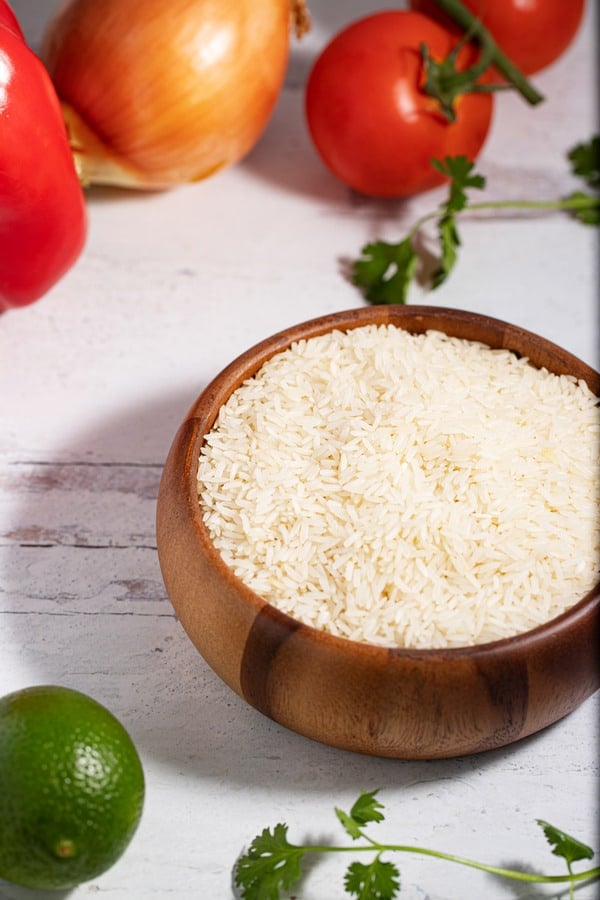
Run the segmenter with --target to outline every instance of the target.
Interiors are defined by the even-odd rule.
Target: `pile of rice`
[[[521,633],[560,614],[592,588],[600,576],[600,537],[597,476],[600,417],[598,401],[583,382],[537,369],[510,352],[433,332],[415,336],[391,325],[370,325],[300,341],[265,363],[256,375],[238,388],[223,407],[200,453],[197,488],[204,521],[215,545],[234,574],[267,601],[302,622],[352,640],[397,647],[435,648],[471,645]]]

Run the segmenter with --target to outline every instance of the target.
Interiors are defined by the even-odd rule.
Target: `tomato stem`
[[[490,64],[493,64],[530,104],[535,105],[541,102],[545,99],[528,80],[524,74],[499,47],[488,30],[478,18],[458,0],[434,0],[434,2],[462,28],[481,44],[486,64],[482,71]],[[480,65],[476,64],[470,71],[476,77],[483,73],[479,71]],[[502,89],[501,85],[496,86],[490,85],[485,90],[493,90]]]

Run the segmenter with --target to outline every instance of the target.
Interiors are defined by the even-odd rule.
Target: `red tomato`
[[[503,52],[527,75],[537,72],[554,62],[566,49],[574,38],[582,19],[585,0],[506,0],[462,0],[463,4],[477,16],[490,32]],[[447,27],[451,21],[433,0],[410,0],[411,8],[430,16]]]
[[[456,40],[446,29],[421,14],[407,11],[391,11],[377,13],[354,22],[334,37],[315,62],[307,83],[305,102],[308,126],[317,150],[330,171],[347,185],[361,193],[381,197],[402,197],[432,188],[445,180],[431,165],[431,159],[464,154],[472,161],[481,149],[491,122],[493,100],[490,94],[464,94],[456,101],[456,120],[451,123],[445,118],[437,101],[420,90],[425,73],[419,46],[424,42],[435,60],[445,59]],[[466,68],[478,56],[475,48],[466,46],[459,56],[459,68]]]

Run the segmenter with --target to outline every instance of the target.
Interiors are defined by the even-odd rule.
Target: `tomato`
[[[493,99],[489,93],[463,94],[456,102],[456,119],[451,123],[442,113],[439,102],[423,92],[424,68],[420,47],[424,41],[435,60],[445,59],[455,43],[455,36],[425,15],[408,11],[386,11],[371,15],[352,23],[333,38],[317,59],[307,81],[305,104],[307,123],[316,148],[326,165],[337,178],[358,192],[377,197],[402,197],[433,188],[445,180],[431,165],[431,159],[460,154],[475,159],[483,144],[491,123]],[[474,61],[478,50],[466,45],[458,56],[458,68],[462,70]]]
[[[583,16],[585,0],[497,0],[462,0],[463,4],[481,20],[505,54],[528,76],[546,67],[559,58],[575,37]],[[410,0],[410,8],[430,16],[447,27],[451,21],[433,0]]]

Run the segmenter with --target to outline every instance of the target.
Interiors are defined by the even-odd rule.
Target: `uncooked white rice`
[[[600,575],[600,540],[597,475],[600,418],[597,399],[584,383],[535,368],[511,352],[433,332],[416,336],[392,325],[370,325],[300,341],[269,360],[225,402],[200,454],[197,486],[204,520],[216,548],[237,576],[267,601],[306,624],[355,640],[390,646],[432,648],[472,645],[520,633],[560,614],[592,588]]]

